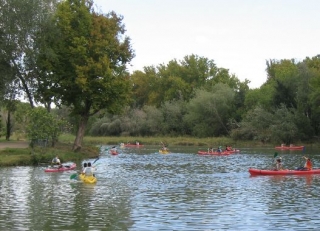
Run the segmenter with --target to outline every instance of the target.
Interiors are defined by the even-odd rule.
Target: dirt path
[[[27,148],[29,146],[29,142],[25,141],[8,141],[6,142],[0,142],[0,151],[1,149],[10,148]]]

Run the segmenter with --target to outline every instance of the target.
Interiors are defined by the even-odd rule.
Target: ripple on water
[[[71,172],[47,174],[40,168],[21,167],[17,168],[0,168],[1,177],[0,182],[0,230],[145,230],[309,230],[318,228],[320,221],[318,212],[320,176],[280,176],[250,177],[248,173],[248,167],[266,167],[271,165],[270,155],[244,153],[230,156],[201,156],[193,154],[189,151],[165,155],[158,154],[156,150],[144,149],[134,150],[123,150],[123,154],[116,156],[105,155],[100,158],[97,170],[98,183],[93,185],[70,180]]]

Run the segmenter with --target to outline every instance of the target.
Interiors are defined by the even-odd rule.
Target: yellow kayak
[[[171,152],[168,150],[164,150],[160,149],[159,152],[161,154],[167,154]]]
[[[97,178],[93,176],[85,176],[85,174],[79,174],[79,176],[80,180],[84,182],[85,183],[95,183],[97,182]]]

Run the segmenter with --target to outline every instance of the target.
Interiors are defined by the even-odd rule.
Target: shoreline
[[[7,148],[28,148],[29,146],[29,142],[25,141],[2,141],[4,142],[0,142],[0,150],[6,149]]]

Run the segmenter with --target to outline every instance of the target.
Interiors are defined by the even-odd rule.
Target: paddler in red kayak
[[[278,159],[277,157],[276,164],[276,170],[283,170],[283,168],[281,167],[283,167],[282,163],[282,159],[280,156]]]
[[[313,165],[310,158],[303,156],[303,157],[306,161],[304,167],[301,167],[296,170],[302,170],[307,171],[312,170]]]
[[[53,157],[52,164],[55,168],[56,167],[61,168],[62,166],[61,162],[58,156],[57,155],[54,159]]]

